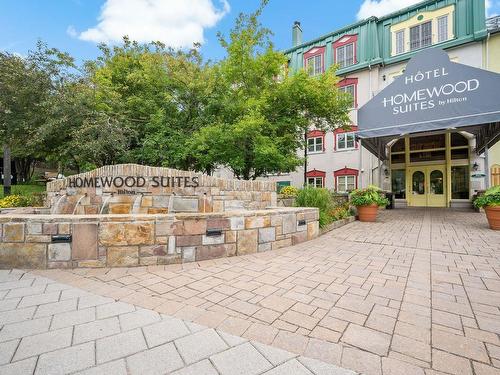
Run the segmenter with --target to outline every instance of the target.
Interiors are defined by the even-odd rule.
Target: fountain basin
[[[0,268],[63,268],[140,266],[192,262],[273,250],[315,238],[319,233],[319,214],[316,208],[280,208],[256,210],[239,210],[203,213],[142,214],[98,214],[64,215],[50,214],[50,208],[28,209],[0,214]]]

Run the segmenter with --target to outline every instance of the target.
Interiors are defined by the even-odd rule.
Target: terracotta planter
[[[494,230],[500,230],[500,206],[487,206],[485,207],[484,207],[488,221],[490,228]]]
[[[376,220],[378,209],[378,205],[374,204],[370,205],[360,206],[357,207],[359,221],[364,222],[375,222]]]

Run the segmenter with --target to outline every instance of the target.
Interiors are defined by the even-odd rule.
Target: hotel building
[[[309,41],[302,41],[302,26],[296,21],[292,30],[292,47],[287,50],[289,74],[305,68],[310,75],[320,75],[332,64],[338,65],[339,88],[353,96],[351,115],[352,129],[329,132],[310,129],[308,143],[307,183],[319,187],[324,187],[342,192],[373,184],[394,192],[399,206],[451,206],[470,205],[470,199],[476,190],[484,189],[491,184],[490,167],[500,162],[491,158],[498,158],[497,147],[492,142],[481,150],[476,150],[476,136],[471,133],[450,128],[418,134],[400,134],[375,153],[373,148],[367,149],[358,137],[358,113],[361,107],[405,73],[406,65],[411,58],[424,50],[436,47],[445,51],[451,61],[477,68],[500,71],[500,58],[496,57],[500,52],[500,35],[497,21],[485,19],[485,0],[428,0],[380,18],[371,17]],[[304,182],[304,171],[300,168],[291,173],[267,177],[277,182],[279,187],[290,185],[301,187]],[[433,196],[427,196],[431,191],[441,193]]]

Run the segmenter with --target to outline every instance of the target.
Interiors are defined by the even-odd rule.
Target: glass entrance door
[[[446,205],[445,181],[446,170],[444,165],[433,165],[429,166],[410,167],[408,170],[409,174],[410,188],[409,205],[414,206],[445,207]]]

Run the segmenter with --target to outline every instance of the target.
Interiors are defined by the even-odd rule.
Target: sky
[[[202,54],[206,59],[217,60],[224,57],[224,51],[217,41],[217,31],[227,35],[239,12],[251,12],[258,7],[260,0],[0,0],[0,50],[24,55],[33,48],[38,39],[45,41],[48,45],[69,53],[79,62],[99,56],[98,43],[117,44],[126,33],[132,39],[144,42],[159,40],[175,48],[189,48],[194,41],[202,44]],[[416,0],[270,0],[261,18],[262,23],[274,32],[272,39],[276,47],[283,50],[291,47],[291,28],[294,21],[301,21],[304,42],[356,21],[373,15],[380,16],[419,2]],[[487,0],[487,15],[500,14],[500,0]]]

